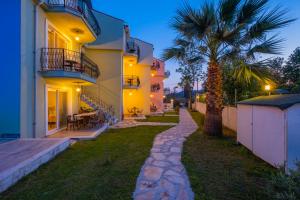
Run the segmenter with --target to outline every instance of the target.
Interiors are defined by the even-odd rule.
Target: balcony
[[[93,13],[92,14],[92,9],[91,4],[88,4],[86,0],[44,0],[43,4],[41,5],[47,13],[47,15],[50,20],[57,28],[61,29],[65,33],[74,37],[80,37],[82,42],[91,42],[95,40],[101,31],[100,27]]]
[[[151,67],[151,70],[154,71],[158,71],[160,68],[160,63],[157,61],[153,61],[153,63]]]
[[[140,56],[140,48],[136,42],[135,43],[134,39],[131,39],[126,42],[126,51],[124,55],[125,57],[125,61],[129,63],[136,64],[138,63]]]
[[[170,77],[171,74],[170,71],[165,71],[164,75],[166,79]]]
[[[154,92],[152,93],[157,92],[161,89],[161,88],[159,83],[155,83],[157,84],[152,84],[151,87],[151,92]]]
[[[140,86],[140,80],[138,76],[124,76],[123,79],[123,88],[126,89],[138,89]]]
[[[40,56],[41,63],[41,74],[46,78],[58,79],[65,78],[72,83],[86,83],[87,85],[91,83],[95,83],[100,74],[98,67],[95,63],[82,53],[59,48],[41,48],[41,58]]]

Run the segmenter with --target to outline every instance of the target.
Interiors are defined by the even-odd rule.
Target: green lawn
[[[266,187],[270,181],[268,176],[275,170],[267,164],[250,153],[248,150],[241,146],[236,144],[235,135],[232,131],[225,129],[224,130],[225,137],[221,138],[212,137],[202,134],[202,129],[204,118],[204,116],[197,112],[191,112],[192,116],[199,126],[199,130],[192,135],[188,139],[184,144],[183,157],[183,162],[187,170],[196,199],[206,200],[210,199],[223,200],[264,200],[268,199],[266,191]]]
[[[173,111],[169,111],[171,112],[166,112],[163,114],[168,115],[179,115],[179,112]]]
[[[170,123],[179,123],[179,116],[146,116],[146,119],[141,120],[137,120],[137,121],[142,122],[155,122]]]
[[[74,145],[61,154],[54,160],[46,164],[36,171],[23,179],[16,185],[4,193],[0,195],[0,199],[24,199],[29,200],[41,199],[45,200],[62,199],[66,200],[71,199],[105,199],[109,200],[116,199],[131,199],[135,187],[136,179],[145,160],[148,157],[155,135],[171,127],[139,127],[124,129],[110,130],[103,134],[96,141],[87,141],[79,142]]]

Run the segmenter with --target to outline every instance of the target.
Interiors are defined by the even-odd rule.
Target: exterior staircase
[[[88,106],[94,110],[99,110],[103,112],[105,116],[106,121],[111,125],[116,124],[118,121],[117,117],[115,115],[115,111],[113,107],[114,106],[109,105],[100,99],[100,98],[88,96],[88,95],[83,93],[80,97],[81,101],[88,105]]]

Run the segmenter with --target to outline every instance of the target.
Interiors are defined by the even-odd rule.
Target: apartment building
[[[4,107],[0,115],[0,137],[42,138],[66,128],[67,116],[79,113],[83,103],[94,109],[101,109],[110,118],[122,120],[124,116],[135,114],[133,110],[144,115],[150,114],[152,99],[151,87],[153,70],[150,69],[153,64],[153,45],[131,36],[129,27],[124,21],[93,9],[91,0],[13,0],[8,3],[1,19],[11,17],[10,23],[2,22],[8,26],[3,32],[8,48],[1,55],[2,59],[3,77],[1,81],[2,85],[6,85],[5,98],[0,99]],[[18,12],[8,12],[17,8]]]

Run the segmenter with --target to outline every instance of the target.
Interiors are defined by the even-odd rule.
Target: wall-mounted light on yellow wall
[[[151,93],[150,98],[153,98],[155,96],[152,94]]]
[[[81,39],[77,36],[76,38],[75,36],[75,40],[78,41]]]
[[[151,76],[154,77],[156,75],[153,73],[151,73]]]
[[[129,96],[132,96],[134,94],[131,92],[129,92]]]
[[[134,65],[131,63],[128,65],[131,67]]]
[[[77,87],[79,88],[76,88],[76,92],[79,92],[77,93],[81,92],[81,88]]]

